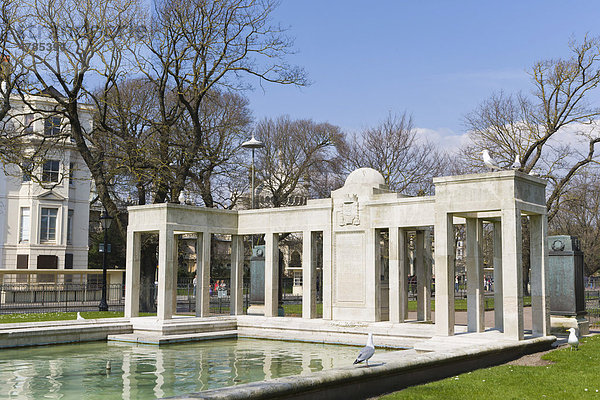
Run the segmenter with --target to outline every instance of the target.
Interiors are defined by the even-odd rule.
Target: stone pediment
[[[62,201],[66,200],[66,198],[50,190],[49,190],[37,196],[38,200],[55,201]]]

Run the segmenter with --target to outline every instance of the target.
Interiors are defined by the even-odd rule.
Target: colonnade
[[[545,214],[526,214],[517,209],[508,209],[501,212],[499,217],[465,218],[466,238],[467,308],[467,331],[472,332],[485,332],[485,305],[483,281],[483,221],[492,223],[493,230],[494,321],[494,328],[503,332],[507,338],[522,340],[524,336],[523,302],[522,229],[521,217],[529,218],[530,236],[530,284],[532,323],[532,334],[540,337],[549,333],[550,325],[545,277],[547,261],[547,245],[545,241],[547,233],[547,220]],[[455,242],[452,213],[440,216],[436,228],[435,236],[436,244],[436,263],[435,267],[436,281],[436,321],[437,333],[441,335],[454,335],[454,266]]]
[[[408,320],[408,300],[409,252],[414,250],[414,271],[417,282],[417,320],[428,321],[431,313],[432,251],[431,228],[435,229],[435,322],[437,335],[453,335],[455,327],[454,287],[455,279],[455,224],[465,224],[466,235],[467,309],[467,329],[473,333],[485,330],[485,308],[483,285],[483,223],[493,224],[494,316],[495,328],[501,330],[507,338],[520,340],[524,337],[523,315],[522,218],[528,217],[530,225],[532,326],[534,335],[548,335],[550,327],[546,285],[547,246],[547,220],[545,202],[545,180],[515,171],[510,171],[434,178],[436,196],[408,197],[389,191],[381,174],[371,169],[358,169],[349,175],[343,187],[333,192],[331,198],[311,200],[304,206],[240,211],[220,210],[172,204],[129,207],[125,316],[138,316],[139,298],[141,235],[146,231],[159,234],[158,319],[170,320],[176,308],[177,234],[193,232],[197,234],[197,281],[196,314],[201,317],[209,315],[210,239],[212,234],[231,234],[231,314],[243,314],[243,235],[265,234],[264,316],[278,316],[279,270],[278,242],[280,233],[301,232],[303,236],[302,268],[303,272],[302,317],[308,319],[317,318],[316,294],[317,288],[315,249],[317,235],[323,235],[322,268],[323,319],[374,322],[388,319],[391,323],[402,323]],[[383,273],[381,235],[383,229],[389,232],[388,274]],[[408,237],[414,233],[414,249],[409,249]]]

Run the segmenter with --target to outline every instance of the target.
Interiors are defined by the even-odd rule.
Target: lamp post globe
[[[108,306],[106,297],[107,269],[107,254],[108,250],[107,241],[107,233],[112,221],[112,217],[109,216],[105,209],[101,214],[100,219],[101,225],[104,232],[103,257],[103,266],[101,294],[101,299],[99,305],[99,311],[108,311]]]

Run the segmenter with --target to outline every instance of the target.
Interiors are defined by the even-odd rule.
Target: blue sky
[[[338,125],[350,132],[374,125],[386,117],[389,112],[401,113],[405,110],[413,115],[416,126],[441,137],[456,137],[466,132],[461,119],[495,91],[531,91],[527,70],[535,61],[568,56],[568,41],[572,38],[580,40],[587,32],[593,36],[600,34],[598,7],[600,3],[587,1],[423,1],[284,0],[274,15],[275,20],[290,28],[289,34],[295,38],[297,53],[289,59],[307,70],[312,85],[304,88],[264,85],[247,94],[256,119],[287,114],[294,118],[309,118]]]

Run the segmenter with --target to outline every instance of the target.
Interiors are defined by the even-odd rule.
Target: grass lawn
[[[455,311],[467,311],[467,299],[465,298],[463,299],[455,299]],[[485,297],[485,310],[489,311],[494,309],[494,299],[491,297]],[[408,305],[408,311],[417,311],[417,304],[416,300],[409,300]],[[523,300],[524,306],[531,306],[531,296],[524,296]],[[435,300],[431,300],[431,306],[433,312],[435,309]]]
[[[600,335],[581,339],[580,351],[570,351],[568,347],[545,354],[542,358],[555,363],[551,365],[541,366],[523,366],[503,365],[474,371],[428,384],[412,387],[380,398],[385,400],[408,399],[503,399],[563,399],[600,398],[600,339]]]
[[[74,320],[78,317],[76,312],[50,312],[48,313],[30,313],[8,314],[4,314],[0,315],[0,323],[9,323],[30,322],[49,321],[70,320]],[[116,318],[125,316],[123,312],[113,311],[99,312],[101,311],[94,311],[92,312],[81,312],[81,316],[86,319],[105,318]],[[147,316],[156,315],[155,313],[140,313],[140,316]]]

